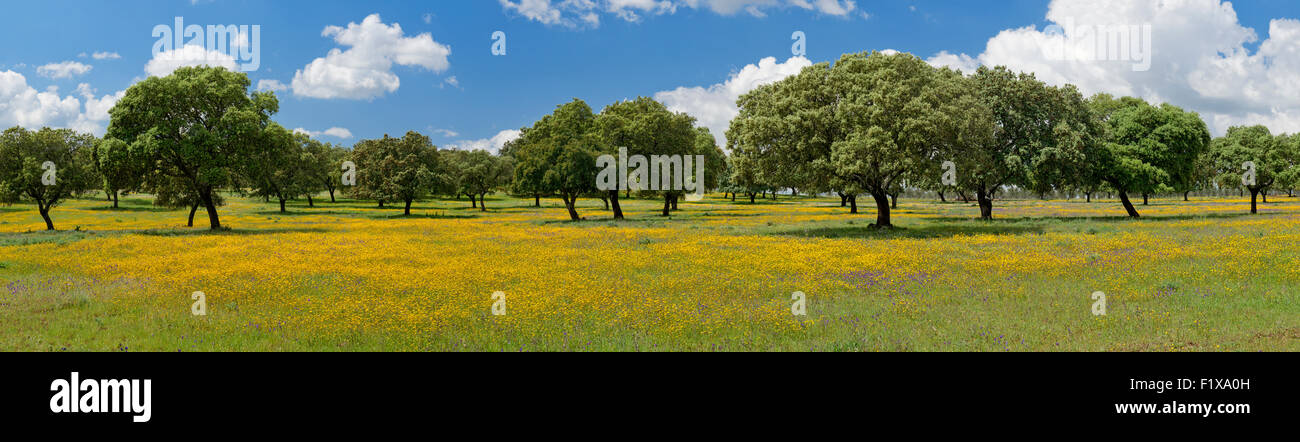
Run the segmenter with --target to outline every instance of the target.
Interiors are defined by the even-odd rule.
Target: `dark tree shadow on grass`
[[[186,209],[175,209],[163,207],[151,206],[128,206],[123,204],[116,208],[110,206],[99,206],[82,209],[85,210],[99,212],[120,212],[124,213],[143,212],[157,213],[180,212]]]
[[[852,239],[897,239],[901,238],[924,239],[946,238],[965,235],[1015,235],[1042,234],[1046,230],[1040,226],[1024,225],[1005,225],[989,223],[942,223],[915,227],[895,227],[888,229],[878,229],[869,225],[858,225],[779,230],[771,233],[771,235],[813,238]]]

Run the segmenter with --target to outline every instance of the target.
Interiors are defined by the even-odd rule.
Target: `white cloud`
[[[436,133],[448,138],[451,138],[459,136],[459,133],[453,130],[447,129],[431,129],[432,133]]]
[[[459,88],[460,86],[459,82],[456,76],[450,76],[444,80],[444,85],[448,85],[454,87]]]
[[[448,149],[469,151],[478,150],[484,150],[494,154],[499,153],[502,147],[507,143],[520,137],[522,131],[516,130],[504,130],[490,138],[455,142],[444,147]]]
[[[655,99],[665,104],[670,110],[686,113],[695,117],[699,125],[709,128],[715,137],[725,146],[725,135],[731,120],[740,113],[736,103],[740,96],[762,85],[773,83],[799,72],[804,68],[813,64],[805,57],[793,57],[780,64],[774,56],[761,59],[758,64],[751,64],[732,74],[725,82],[707,87],[680,87],[671,91],[665,91],[655,94]]]
[[[169,75],[181,67],[200,66],[222,67],[233,72],[239,72],[239,67],[234,57],[219,51],[210,51],[199,45],[187,45],[182,48],[158,53],[146,64],[145,71],[149,76],[164,77]]]
[[[37,129],[43,127],[66,128],[98,135],[102,135],[109,119],[108,110],[125,95],[125,91],[96,97],[96,91],[87,84],[80,84],[77,89],[77,96],[60,96],[57,87],[50,87],[45,92],[40,92],[28,85],[25,76],[12,71],[0,71],[0,127],[22,126],[31,129]]]
[[[114,60],[122,58],[118,53],[114,52],[96,52],[91,56],[96,60]]]
[[[422,67],[434,72],[442,72],[449,68],[450,48],[437,42],[427,33],[407,38],[399,24],[385,25],[377,13],[364,18],[363,23],[349,23],[347,27],[329,26],[324,29],[321,36],[332,37],[339,45],[349,47],[347,50],[333,49],[323,58],[318,58],[295,73],[292,83],[294,94],[301,97],[332,99],[371,99],[396,91],[400,86],[400,78],[392,72],[393,65]]]
[[[679,8],[706,9],[721,15],[734,15],[742,11],[756,17],[764,17],[770,9],[798,8],[832,16],[849,17],[858,8],[854,0],[498,0],[504,10],[547,25],[556,25],[572,28],[599,27],[601,13],[612,15],[629,22],[640,22],[645,16],[671,15],[677,12]]]
[[[92,70],[92,66],[73,61],[66,61],[58,63],[52,63],[37,67],[38,75],[54,79],[66,79],[86,74]]]
[[[349,129],[337,127],[332,127],[323,131],[311,131],[301,128],[294,129],[293,133],[298,133],[305,134],[311,137],[316,138],[323,136],[328,136],[341,139],[351,139],[353,136]]]
[[[259,80],[257,84],[257,90],[262,91],[268,91],[279,92],[283,91],[288,90],[289,87],[283,83],[277,80]]]
[[[1160,2],[1137,2],[1126,0],[1053,0],[1046,17],[1054,25],[1042,30],[1030,27],[1004,30],[989,40],[983,53],[975,56],[942,52],[927,60],[933,64],[959,67],[967,71],[979,65],[1005,65],[1015,70],[1035,73],[1040,79],[1053,84],[1075,83],[1086,95],[1099,92],[1142,97],[1155,102],[1166,102],[1200,112],[1215,133],[1223,134],[1230,125],[1267,124],[1276,132],[1300,132],[1300,63],[1300,20],[1278,19],[1271,21],[1267,37],[1253,53],[1247,46],[1260,41],[1256,31],[1241,24],[1231,3],[1218,0],[1167,0]],[[1150,26],[1150,53],[1139,43],[1127,56],[1106,44],[1097,45],[1098,35],[1106,39],[1106,30],[1116,26],[1135,27],[1138,32],[1129,34],[1133,41],[1144,42],[1143,27]],[[1110,62],[1109,57],[1127,60]]]

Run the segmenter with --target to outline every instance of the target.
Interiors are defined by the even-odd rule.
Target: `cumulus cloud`
[[[234,72],[239,72],[239,67],[234,57],[223,52],[212,50],[208,50],[202,46],[196,45],[187,45],[182,48],[161,52],[155,55],[145,66],[145,71],[149,76],[164,77],[169,75],[181,67],[202,66],[221,67]]]
[[[491,138],[474,140],[460,141],[444,146],[448,149],[469,151],[482,150],[495,154],[499,152],[505,144],[518,138],[522,135],[520,130],[502,130]]]
[[[385,25],[377,13],[364,18],[362,23],[349,23],[346,27],[330,26],[324,29],[322,36],[332,38],[347,50],[336,48],[296,72],[292,81],[292,88],[295,96],[328,99],[372,99],[397,90],[400,86],[400,79],[392,70],[393,65],[420,67],[435,72],[442,72],[449,68],[450,47],[437,42],[427,33],[407,38],[399,24]]]
[[[655,99],[665,104],[670,110],[686,113],[695,117],[699,125],[709,128],[716,138],[725,145],[725,135],[730,123],[739,113],[736,103],[740,96],[760,86],[778,81],[799,72],[813,63],[803,57],[793,57],[780,64],[774,56],[761,59],[757,64],[751,64],[734,73],[725,82],[705,87],[680,87],[674,90],[655,93]]]
[[[23,75],[12,71],[0,71],[0,127],[22,126],[31,129],[37,129],[43,127],[66,128],[98,135],[102,135],[109,119],[108,110],[125,95],[125,91],[96,97],[96,91],[87,84],[79,84],[75,95],[62,96],[56,87],[51,87],[42,92],[31,87]]]
[[[307,135],[314,138],[317,138],[321,136],[328,136],[341,139],[351,139],[353,136],[349,129],[337,127],[332,127],[323,131],[310,131],[303,128],[296,128],[293,132]]]
[[[979,65],[1005,65],[1013,69],[1035,73],[1040,79],[1053,84],[1075,83],[1086,95],[1099,92],[1142,97],[1155,102],[1166,102],[1200,112],[1215,133],[1222,134],[1230,125],[1267,124],[1276,132],[1300,132],[1300,66],[1300,20],[1280,19],[1271,20],[1266,38],[1261,42],[1256,30],[1242,25],[1231,3],[1218,0],[1167,0],[1160,2],[1136,2],[1125,0],[1053,0],[1045,17],[1052,24],[1041,30],[1033,26],[1002,31],[988,41],[984,52],[975,56],[942,52],[928,59],[931,64],[961,68],[968,73]],[[1259,42],[1254,52],[1249,48]]]
[[[92,66],[73,61],[65,61],[58,63],[52,63],[37,67],[37,73],[42,76],[54,79],[65,79],[88,74],[93,68]]]
[[[796,8],[833,16],[848,17],[858,8],[854,0],[498,0],[505,11],[545,24],[576,28],[599,26],[601,14],[607,14],[629,22],[640,22],[644,17],[675,14],[680,8],[705,9],[721,15],[734,15],[741,12],[757,17],[765,17],[768,10]]]

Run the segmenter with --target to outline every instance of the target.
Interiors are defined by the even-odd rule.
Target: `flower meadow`
[[[1300,351],[1300,200],[1279,196],[1251,217],[1247,198],[1153,199],[1142,220],[1128,220],[1116,201],[1001,200],[993,221],[979,221],[976,205],[902,198],[893,231],[867,228],[874,214],[851,215],[834,199],[780,197],[751,204],[712,196],[699,203],[683,203],[671,218],[660,217],[661,200],[626,200],[627,221],[615,222],[597,199],[579,204],[586,221],[571,222],[558,200],[534,209],[532,199],[489,198],[486,213],[454,199],[419,202],[405,218],[399,210],[357,201],[291,204],[288,214],[258,200],[230,196],[221,214],[230,231],[184,228],[186,212],[156,209],[148,197],[124,199],[115,211],[101,199],[74,200],[53,212],[62,231],[47,233],[33,207],[17,205],[0,208],[0,349],[30,351],[1220,351]],[[192,315],[192,292],[206,293],[206,316]],[[806,293],[806,315],[792,314],[794,292]],[[1106,294],[1106,315],[1093,315],[1094,291]],[[493,314],[494,292],[504,293],[504,315]]]

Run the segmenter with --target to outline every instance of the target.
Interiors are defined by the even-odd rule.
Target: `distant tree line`
[[[598,113],[577,98],[525,128],[498,153],[440,149],[418,132],[359,141],[350,149],[287,130],[272,120],[280,105],[272,92],[251,92],[247,75],[211,67],[185,67],[166,77],[151,77],[132,86],[110,111],[110,125],[103,139],[65,129],[9,129],[0,134],[0,203],[34,202],[50,231],[55,227],[50,212],[65,200],[100,189],[116,209],[123,193],[151,193],[157,206],[188,209],[188,226],[202,208],[212,229],[222,228],[218,210],[230,193],[275,201],[283,213],[289,201],[305,199],[310,208],[323,193],[336,203],[336,195],[400,206],[408,216],[414,202],[434,196],[468,197],[472,209],[487,210],[486,196],[501,191],[530,199],[540,208],[542,198],[560,198],[571,220],[582,219],[576,208],[580,198],[600,199],[616,221],[625,217],[619,200],[632,197],[635,191],[597,189],[600,155],[697,155],[705,158],[705,188],[732,198],[777,198],[778,193],[840,196],[841,205],[858,214],[858,196],[869,195],[876,206],[876,227],[892,226],[891,213],[905,189],[975,201],[983,219],[993,218],[994,202],[1009,193],[1082,195],[1089,202],[1100,193],[1117,195],[1129,217],[1140,216],[1132,198],[1175,193],[1238,189],[1251,194],[1251,214],[1272,191],[1292,192],[1300,182],[1300,135],[1274,135],[1264,126],[1232,127],[1223,137],[1213,138],[1199,115],[1168,104],[1156,106],[1138,98],[1098,95],[1085,99],[1073,85],[1049,86],[1029,74],[985,66],[970,74],[933,67],[913,55],[876,53],[845,54],[835,63],[819,63],[781,81],[759,87],[738,99],[739,114],[726,132],[729,156],[695,119],[646,97],[612,103]],[[685,194],[680,190],[638,190],[636,196],[663,200],[662,216],[670,216]],[[355,185],[344,185],[344,163],[355,164]]]
[[[753,197],[785,188],[816,194],[839,194],[843,205],[856,214],[858,195],[870,195],[877,205],[877,227],[891,226],[890,212],[904,188],[974,197],[983,219],[992,218],[994,202],[1000,194],[1017,190],[1041,195],[1063,192],[1091,197],[1100,191],[1117,194],[1129,217],[1140,216],[1130,196],[1141,195],[1144,205],[1151,195],[1244,187],[1252,196],[1251,213],[1257,213],[1256,198],[1278,188],[1290,194],[1300,181],[1300,136],[1274,136],[1263,126],[1231,128],[1224,137],[1213,139],[1199,115],[1168,104],[1154,106],[1138,98],[1098,95],[1085,99],[1074,86],[1049,87],[1031,74],[1015,73],[1003,67],[982,67],[968,76],[947,68],[935,68],[913,55],[873,52],[843,55],[836,63],[820,63],[780,81],[757,88],[737,100],[740,111],[728,130],[728,179],[724,190]],[[945,183],[943,166],[950,161],[953,180]]]

